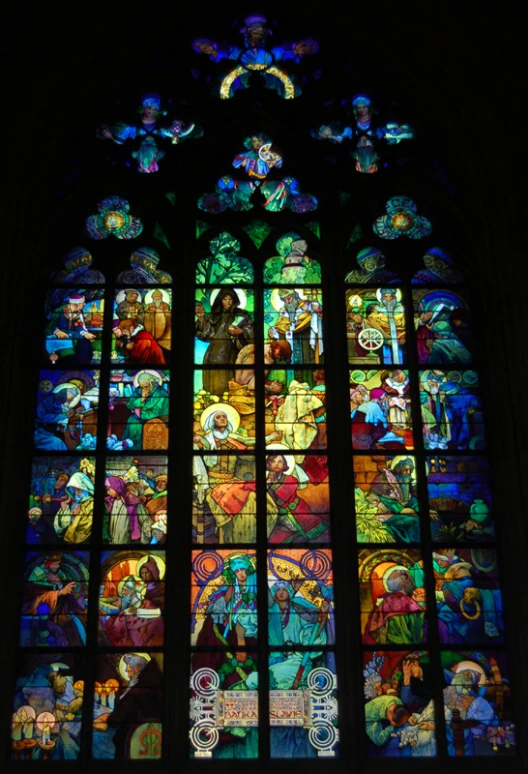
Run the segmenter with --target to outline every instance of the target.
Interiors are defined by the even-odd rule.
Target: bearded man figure
[[[107,727],[114,729],[113,744],[115,748],[114,760],[126,760],[129,756],[128,742],[131,729],[140,725],[146,721],[161,722],[161,706],[162,674],[155,659],[148,660],[142,654],[128,653],[123,656],[126,674],[129,678],[128,684],[116,701],[114,709],[106,718],[99,716],[99,722],[106,720]]]
[[[144,372],[137,374],[137,384],[131,397],[126,404],[131,413],[123,434],[123,438],[132,440],[134,449],[141,449],[143,445],[143,428],[145,423],[151,419],[158,418],[166,422],[169,414],[169,395],[162,385],[162,377],[157,378],[153,373]]]
[[[164,623],[159,603],[163,596],[163,589],[158,588],[161,584],[155,581],[146,580],[147,570],[140,577],[131,575],[126,577],[119,583],[118,597],[100,598],[100,610],[105,615],[104,630],[110,644],[117,647],[146,647],[163,645],[164,635]],[[154,577],[150,571],[147,578]],[[155,578],[160,578],[158,573]]]
[[[46,327],[46,351],[51,362],[56,363],[59,358],[61,367],[72,365],[90,363],[93,356],[91,343],[96,339],[95,335],[88,330],[83,312],[86,301],[82,294],[73,293],[68,296],[66,304],[53,312]]]
[[[416,588],[410,572],[405,566],[395,565],[388,568],[383,577],[383,584],[387,593],[378,600],[379,604],[371,614],[366,627],[364,641],[368,644],[385,644],[407,645],[411,643],[420,643],[424,638],[425,614],[425,588]]]
[[[322,307],[319,301],[300,296],[297,290],[284,288],[277,292],[283,304],[277,320],[269,330],[270,337],[285,340],[290,344],[292,351],[292,364],[323,363],[322,316]]]
[[[127,319],[132,320],[137,324],[143,324],[144,315],[144,311],[139,292],[134,289],[127,289],[124,293],[124,299],[116,306],[116,314],[119,320]]]
[[[150,303],[146,304],[144,314],[144,326],[146,331],[151,334],[161,348],[167,350],[171,350],[171,309],[168,303],[163,300],[163,294],[161,290],[154,290],[151,297],[152,299]]]

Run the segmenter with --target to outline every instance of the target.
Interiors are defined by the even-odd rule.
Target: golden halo
[[[57,722],[56,718],[51,712],[47,711],[43,711],[37,716],[36,721],[36,725],[39,730],[43,731],[44,727],[49,726],[52,730]]]
[[[230,90],[233,83],[238,76],[242,74],[247,71],[243,65],[238,65],[237,67],[225,76],[220,86],[220,99],[227,99],[231,98]]]
[[[110,211],[103,216],[103,221],[105,228],[109,231],[113,231],[121,229],[125,223],[125,217],[121,212],[117,211]]]
[[[295,96],[295,87],[293,82],[287,74],[280,70],[274,65],[267,67],[267,72],[272,75],[276,77],[283,83],[284,89],[284,99],[293,99]]]
[[[284,473],[288,475],[291,474],[295,467],[295,459],[293,455],[289,454],[281,454],[286,460],[288,467]],[[291,451],[289,447],[283,444],[278,443],[274,444],[273,443],[266,446],[266,452],[271,451],[280,451],[284,450]]]
[[[280,298],[279,293],[279,289],[282,293],[286,288],[274,288],[271,293],[270,300],[273,307],[276,311],[280,312],[284,306],[284,301]],[[304,289],[296,288],[292,288],[292,291],[296,292],[301,300],[305,298]]]
[[[363,301],[362,297],[357,294],[351,294],[349,297],[348,301],[348,305],[352,307],[357,307],[359,308],[363,306]]]
[[[243,289],[239,288],[232,288],[233,292],[237,294],[239,300],[238,309],[245,309],[247,304],[247,294]],[[225,289],[216,288],[211,291],[210,301],[211,309],[213,305],[216,298],[220,291]]]
[[[146,583],[140,578],[138,573],[138,575],[132,575],[133,578],[141,583],[142,585],[138,590],[140,596],[143,600],[146,592]],[[119,580],[118,587],[118,594],[121,598],[122,594],[122,590],[126,580],[131,576],[127,576],[120,581]]]
[[[151,662],[151,657],[148,653],[144,652],[132,652],[123,655],[120,660],[118,665],[118,669],[121,676],[127,684],[130,680],[130,678],[126,671],[124,659],[125,655],[131,655],[143,657],[147,662]]]
[[[124,301],[125,301],[126,292],[132,290],[137,293],[138,297],[136,302],[141,304],[142,298],[141,293],[137,290],[134,288],[126,288],[128,289],[123,289],[119,291],[116,295],[116,303],[118,304]]]
[[[17,709],[13,716],[13,722],[17,722],[15,720],[16,715],[23,710],[29,719],[35,720],[36,716],[36,712],[35,712],[34,708],[29,705],[23,705]]]
[[[477,663],[472,661],[466,660],[467,661],[462,661],[456,664],[453,671],[457,673],[464,670],[469,670],[475,672],[479,674],[479,685],[485,684],[487,681],[487,679],[485,671],[481,665]]]
[[[387,587],[387,582],[390,575],[396,570],[402,570],[409,574],[409,569],[402,565],[397,565],[395,564],[390,567],[384,572],[382,580],[383,585],[386,591],[390,593],[389,589]]]
[[[376,290],[376,297],[379,302],[382,303],[382,298],[381,291],[387,289],[394,293],[397,302],[400,302],[402,298],[402,293],[401,289],[397,288],[396,289],[392,288],[379,288],[377,289]]]
[[[147,562],[150,556],[154,560],[158,568],[159,574],[159,580],[163,580],[165,573],[165,562],[158,554],[150,553],[140,558],[137,563],[136,568],[136,573],[140,578],[140,570],[143,565]]]
[[[213,414],[221,412],[225,413],[229,422],[233,428],[232,432],[236,432],[238,430],[240,423],[240,416],[237,410],[232,405],[225,403],[214,403],[207,407],[202,413],[200,419],[200,423],[203,430],[204,426],[208,418]]]
[[[133,383],[134,387],[139,387],[138,380],[139,376],[145,373],[154,376],[158,382],[160,386],[163,384],[164,379],[162,375],[158,371],[149,369],[142,369],[136,374],[133,379]]]
[[[414,219],[409,213],[400,211],[394,214],[391,219],[391,225],[397,230],[405,232],[412,228],[414,224]]]
[[[170,304],[170,297],[169,293],[165,290],[161,288],[154,288],[146,292],[144,299],[144,304],[146,305],[153,302],[152,296],[154,292],[158,292],[162,294],[162,302]]]

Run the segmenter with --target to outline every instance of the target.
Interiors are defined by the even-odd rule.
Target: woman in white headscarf
[[[63,538],[65,542],[74,544],[81,543],[89,539],[91,532],[93,512],[94,490],[93,482],[85,473],[75,472],[70,478],[66,486],[66,490],[69,496],[55,516],[54,527],[58,536]]]

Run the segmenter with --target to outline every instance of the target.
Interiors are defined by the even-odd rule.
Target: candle
[[[33,736],[33,729],[34,731],[33,725],[34,723],[33,718],[28,718],[28,719],[24,725],[24,737],[27,739],[31,739]]]
[[[107,690],[108,700],[108,707],[113,710],[115,706],[116,693],[119,688],[119,684],[117,680],[110,678],[105,684]]]
[[[22,723],[18,714],[13,715],[12,732],[12,739],[17,742],[21,741],[22,735]]]
[[[49,725],[45,725],[43,729],[42,740],[43,744],[49,744],[50,740],[50,736],[51,730]]]

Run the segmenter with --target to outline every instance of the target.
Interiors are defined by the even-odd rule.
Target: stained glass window
[[[248,245],[254,259],[241,256],[240,241],[227,232],[200,238],[207,254],[196,262],[194,435],[191,600],[191,662],[190,727],[191,755],[195,758],[257,758],[262,746],[262,724],[267,725],[270,758],[336,756],[338,747],[333,578],[329,482],[321,272],[316,238],[291,231],[282,234],[270,228],[268,237]],[[245,229],[249,235],[263,232],[259,222]]]
[[[139,98],[139,113],[119,109],[95,130],[97,151],[118,170],[115,188],[92,191],[71,229],[88,247],[72,248],[44,287],[35,369],[35,399],[17,613],[17,650],[10,729],[11,759],[75,762],[84,766],[103,761],[187,762],[189,768],[242,759],[271,766],[284,759],[351,765],[353,748],[369,759],[463,759],[511,755],[516,749],[504,608],[497,499],[487,426],[486,387],[463,245],[453,247],[426,192],[406,182],[405,168],[423,130],[403,105],[356,90],[344,98],[312,99],[312,117],[302,112],[320,43],[301,34],[284,43],[277,20],[255,13],[240,20],[240,40],[193,39],[191,76],[213,93],[202,106],[149,91]],[[185,153],[204,147],[204,162],[185,165]],[[212,137],[209,109],[223,131],[224,146]],[[224,118],[237,101],[245,106],[228,125]],[[298,104],[302,121],[288,122]]]
[[[237,90],[250,89],[252,73],[258,73],[263,77],[266,88],[275,90],[283,99],[290,100],[301,95],[302,91],[294,76],[285,69],[283,63],[300,62],[303,57],[315,54],[319,49],[319,45],[314,39],[308,38],[290,42],[276,42],[274,46],[270,39],[274,31],[266,17],[260,14],[252,14],[244,18],[241,30],[243,46],[228,43],[220,43],[207,38],[198,38],[193,41],[192,48],[197,53],[207,56],[210,61],[216,64],[226,65],[224,75],[215,89],[221,99],[231,99]]]
[[[164,549],[168,528],[168,442],[172,299],[171,276],[157,268],[161,257],[151,247],[134,251],[109,288],[88,249],[76,248],[66,256],[64,268],[51,275],[52,284],[46,296],[44,336],[41,344],[34,431],[35,454],[32,465],[19,634],[20,655],[14,700],[11,739],[14,759],[77,759],[87,739],[85,701],[93,702],[92,757],[99,759],[157,759],[162,753],[163,664],[166,554]],[[126,240],[139,235],[127,200],[114,195],[99,205],[99,212],[86,226],[91,239],[100,240],[123,216]],[[93,690],[85,681],[95,675]],[[108,425],[105,432],[100,413]]]
[[[462,273],[445,250],[425,244],[408,253],[408,263],[388,261],[389,246],[350,248],[350,263],[345,273],[346,330],[349,371],[353,479],[359,583],[367,752],[371,758],[432,757],[441,753],[457,757],[487,756],[514,750],[515,739],[510,704],[510,684],[504,644],[503,600],[497,556],[484,416],[479,387],[478,356],[469,303]],[[377,218],[372,228],[381,240],[407,236],[425,241],[433,227],[409,198],[398,196],[387,201],[386,214]]]

